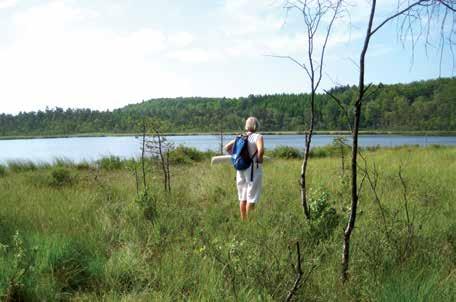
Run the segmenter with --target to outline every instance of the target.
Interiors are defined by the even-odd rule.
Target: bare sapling
[[[306,52],[305,57],[302,61],[291,56],[285,56],[273,55],[273,57],[287,59],[294,63],[304,70],[308,78],[310,86],[310,119],[307,123],[308,127],[305,133],[305,140],[304,157],[301,167],[300,180],[299,180],[301,192],[301,204],[306,218],[310,219],[311,215],[308,203],[307,188],[307,174],[311,148],[312,138],[314,133],[316,110],[316,95],[322,79],[326,52],[327,47],[335,21],[342,13],[342,5],[344,1],[340,0],[330,0],[326,1],[314,0],[303,1],[295,0],[287,0],[284,6],[287,12],[292,11],[296,11],[303,16],[306,41]],[[318,40],[321,36],[325,37],[320,44]]]
[[[217,111],[217,117],[218,121],[217,126],[217,134],[219,141],[219,154],[222,155],[224,154],[224,133],[225,129],[224,114],[224,106],[225,98],[224,98],[219,101],[219,107]]]
[[[344,281],[348,280],[350,253],[350,241],[351,235],[355,227],[358,203],[359,199],[358,178],[358,140],[363,101],[369,96],[371,85],[366,85],[365,80],[366,58],[370,43],[375,34],[388,23],[395,19],[399,20],[401,38],[412,41],[412,52],[416,43],[421,36],[424,36],[426,45],[429,45],[431,28],[437,26],[440,31],[441,40],[439,45],[442,49],[447,44],[454,44],[453,37],[455,30],[455,23],[453,22],[456,10],[456,1],[452,0],[427,0],[405,1],[398,1],[397,11],[384,19],[380,22],[375,22],[377,4],[377,0],[371,0],[366,32],[363,41],[363,45],[359,60],[359,74],[358,93],[353,106],[354,115],[352,131],[351,174],[351,202],[349,218],[347,225],[344,232],[341,279]]]
[[[336,148],[339,154],[341,162],[341,177],[345,177],[345,169],[346,171],[345,163],[346,153],[345,155],[346,149],[347,145],[348,146],[346,137],[342,135],[339,135],[334,137],[333,142],[334,147]]]
[[[142,132],[141,141],[141,157],[140,159],[142,172],[143,188],[145,190],[147,190],[147,182],[146,177],[145,160],[146,144],[147,128],[146,121],[147,120],[143,119],[141,127]]]
[[[173,143],[169,142],[166,137],[161,134],[159,126],[152,126],[154,134],[151,138],[147,140],[146,145],[147,152],[151,154],[153,157],[158,159],[160,168],[162,172],[163,180],[164,191],[170,194],[171,190],[171,179],[170,172],[169,153],[174,147]]]

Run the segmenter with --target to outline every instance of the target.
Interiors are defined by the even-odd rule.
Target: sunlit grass
[[[327,220],[305,221],[300,204],[298,179],[301,161],[274,159],[265,165],[263,195],[251,220],[245,224],[239,220],[233,167],[221,165],[210,167],[208,160],[172,166],[171,195],[164,192],[159,168],[148,165],[150,190],[157,207],[157,217],[153,224],[144,218],[143,209],[134,202],[137,195],[134,174],[123,165],[114,169],[88,164],[79,169],[76,165],[63,160],[56,161],[54,165],[31,168],[30,163],[9,163],[0,179],[0,244],[0,296],[15,295],[25,300],[131,301],[220,300],[264,301],[283,300],[296,277],[292,267],[296,263],[295,241],[301,242],[304,273],[312,272],[297,294],[296,300],[327,301],[379,300],[384,301],[451,301],[455,299],[456,267],[456,215],[454,202],[456,195],[456,148],[398,148],[364,151],[370,168],[378,167],[378,192],[386,219],[386,227],[367,181],[363,184],[357,226],[353,235],[350,282],[343,286],[339,279],[342,234],[349,204],[348,169],[343,177],[338,155],[312,159],[310,163],[309,182],[311,200],[322,200],[337,211],[338,224],[328,237],[322,233],[329,225]],[[413,236],[407,249],[407,227],[402,186],[398,174],[400,165],[406,183],[410,215],[413,220]],[[66,169],[73,180],[67,183],[53,183],[56,169]]]

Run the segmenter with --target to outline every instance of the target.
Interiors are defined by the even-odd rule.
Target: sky
[[[297,11],[287,11],[282,0],[63,0],[56,1],[38,0],[0,0],[0,112],[16,114],[21,111],[33,111],[56,107],[69,108],[113,109],[152,98],[190,96],[217,97],[238,97],[253,94],[300,93],[309,91],[309,82],[304,70],[288,60],[270,56],[291,56],[300,61],[305,60],[306,38],[302,19]],[[413,58],[410,40],[401,43],[398,34],[398,22],[393,22],[375,35],[369,49],[366,65],[366,82],[387,83],[408,82],[453,75],[453,61],[449,51],[445,50],[440,70],[440,53],[434,43],[425,51],[423,43],[416,45]],[[358,77],[357,63],[366,26],[368,0],[352,0],[344,15],[337,21],[328,44],[320,91],[337,85],[356,84]],[[376,18],[376,24],[397,9],[397,0],[382,0]],[[316,49],[321,45],[321,39],[316,38]],[[429,36],[437,38],[438,32],[432,31]]]

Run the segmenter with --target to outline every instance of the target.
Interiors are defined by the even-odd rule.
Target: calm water
[[[139,140],[134,137],[86,137],[82,138],[66,138],[36,139],[0,140],[0,163],[4,163],[10,160],[31,160],[37,162],[50,162],[57,158],[65,158],[77,162],[84,160],[93,161],[98,159],[103,156],[114,155],[126,158],[137,157],[140,153],[140,147]],[[391,147],[401,145],[413,145],[415,144],[423,146],[432,144],[451,145],[456,145],[456,136],[428,136],[376,135],[365,135],[360,137],[360,146],[374,146],[378,145],[382,146]],[[203,135],[199,136],[171,136],[167,138],[177,145],[183,145],[196,148],[203,151],[208,150],[217,150],[219,147],[219,138],[215,136]],[[265,135],[265,142],[266,148],[272,149],[280,145],[284,145],[303,148],[304,144],[304,136],[300,135]],[[313,146],[322,146],[330,144],[334,136],[328,135],[316,135],[313,139]],[[234,137],[232,136],[226,136],[225,142]]]

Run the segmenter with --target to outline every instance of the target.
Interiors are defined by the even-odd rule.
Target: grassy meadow
[[[362,151],[368,162],[360,161],[360,183],[366,166],[371,173],[362,183],[358,220],[352,237],[350,279],[345,285],[339,279],[342,248],[342,236],[350,204],[349,171],[342,172],[340,157],[333,153],[320,151],[310,162],[309,180],[312,221],[305,221],[300,203],[298,179],[301,161],[290,152],[289,159],[277,158],[265,164],[263,194],[253,216],[246,222],[240,221],[233,169],[230,165],[209,166],[209,158],[177,160],[171,166],[171,193],[164,193],[160,168],[151,163],[147,164],[149,191],[145,195],[141,186],[138,193],[131,162],[107,159],[96,166],[86,163],[76,165],[62,160],[50,165],[14,162],[0,168],[0,298],[8,301],[273,301],[285,299],[296,278],[296,242],[300,242],[303,276],[302,283],[293,299],[297,301],[456,301],[456,148],[435,146],[426,148],[410,147]],[[349,167],[348,157],[344,166]],[[399,176],[400,166],[403,183]]]

